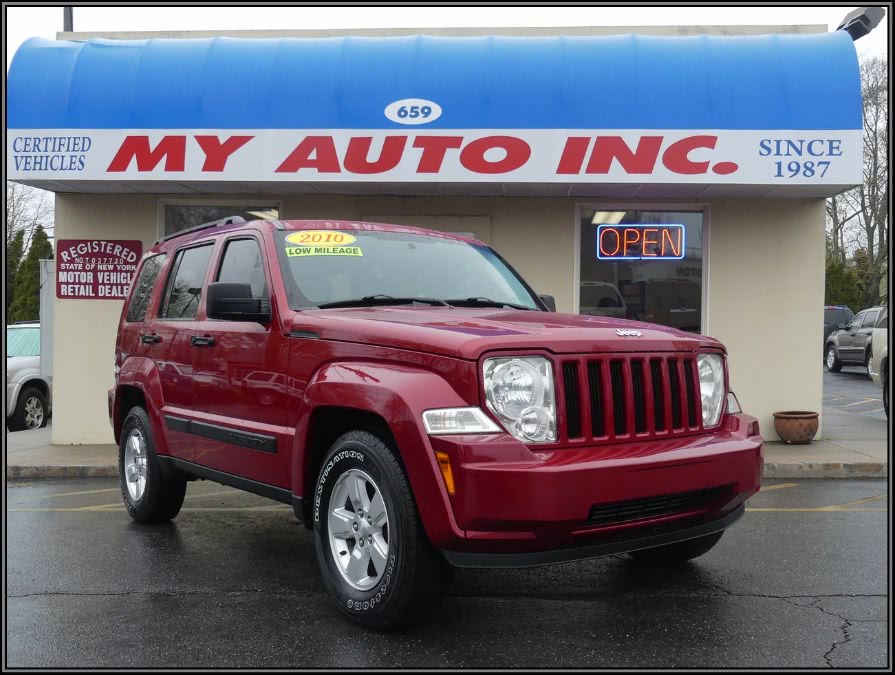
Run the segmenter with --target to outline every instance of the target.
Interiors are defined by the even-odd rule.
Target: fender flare
[[[393,436],[413,493],[425,532],[434,546],[446,541],[466,536],[457,524],[435,455],[422,423],[421,415],[424,410],[441,407],[460,407],[470,405],[437,373],[413,366],[372,362],[336,362],[321,367],[312,377],[305,390],[292,465],[293,494],[303,493],[310,465],[309,438],[309,423],[316,409],[322,406],[348,408],[374,414],[384,419]],[[313,502],[315,495],[309,494],[303,497]]]
[[[52,389],[48,382],[36,371],[30,370],[24,373],[14,384],[14,391],[7,404],[7,416],[14,414],[18,403],[18,399],[23,389],[30,384],[36,382],[42,384],[48,393],[47,398],[48,409],[52,410]]]
[[[161,413],[164,401],[157,364],[151,359],[143,357],[133,356],[127,358],[121,366],[116,384],[113,414],[113,426],[116,444],[120,443],[119,431],[123,422],[123,414],[120,408],[121,397],[120,392],[121,388],[126,386],[135,388],[141,391],[147,403],[146,410],[152,425],[153,436],[158,454],[169,454],[165,436]]]

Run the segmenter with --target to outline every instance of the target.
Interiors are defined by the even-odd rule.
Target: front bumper
[[[703,535],[699,528],[726,527],[740,516],[745,500],[759,489],[763,468],[762,445],[755,418],[740,414],[726,416],[720,428],[710,433],[657,441],[620,443],[543,452],[526,447],[504,434],[473,437],[429,437],[434,451],[443,450],[450,456],[456,487],[451,506],[459,531],[450,541],[437,542],[449,561],[461,566],[518,566],[544,564],[660,545],[641,541],[645,537],[664,537],[663,544]],[[700,496],[703,501],[664,499],[681,495]]]
[[[443,551],[446,558],[453,566],[465,568],[514,568],[531,567],[585,560],[610,555],[671,544],[712,534],[726,529],[735,523],[744,515],[745,505],[741,505],[720,518],[683,526],[643,528],[633,528],[633,536],[617,538],[595,544],[580,546],[573,546],[544,551],[521,553],[487,553]]]

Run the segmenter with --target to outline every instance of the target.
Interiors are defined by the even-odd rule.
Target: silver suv
[[[6,358],[7,428],[11,431],[42,428],[46,426],[51,410],[52,378],[42,376],[40,366],[40,324],[36,322],[25,322],[6,326]]]
[[[888,370],[888,307],[884,307],[881,311],[872,332],[871,353],[868,369],[874,382],[882,385],[883,400],[885,412],[888,416],[889,383]]]

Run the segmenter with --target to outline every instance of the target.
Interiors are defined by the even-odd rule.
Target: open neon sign
[[[602,224],[597,227],[597,258],[607,260],[668,260],[683,259],[685,252],[685,227],[681,224],[626,224],[622,225]]]

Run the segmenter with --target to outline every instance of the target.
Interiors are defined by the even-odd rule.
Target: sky
[[[73,12],[74,31],[233,30],[296,29],[411,28],[444,27],[548,27],[602,25],[630,26],[643,25],[685,25],[740,24],[763,25],[826,24],[832,31],[855,6],[787,7],[516,7],[246,7],[149,7],[75,6]],[[29,37],[40,36],[52,39],[63,26],[63,9],[58,7],[7,7],[6,24],[7,70],[18,46]],[[859,55],[886,55],[888,50],[887,19],[856,43]]]

